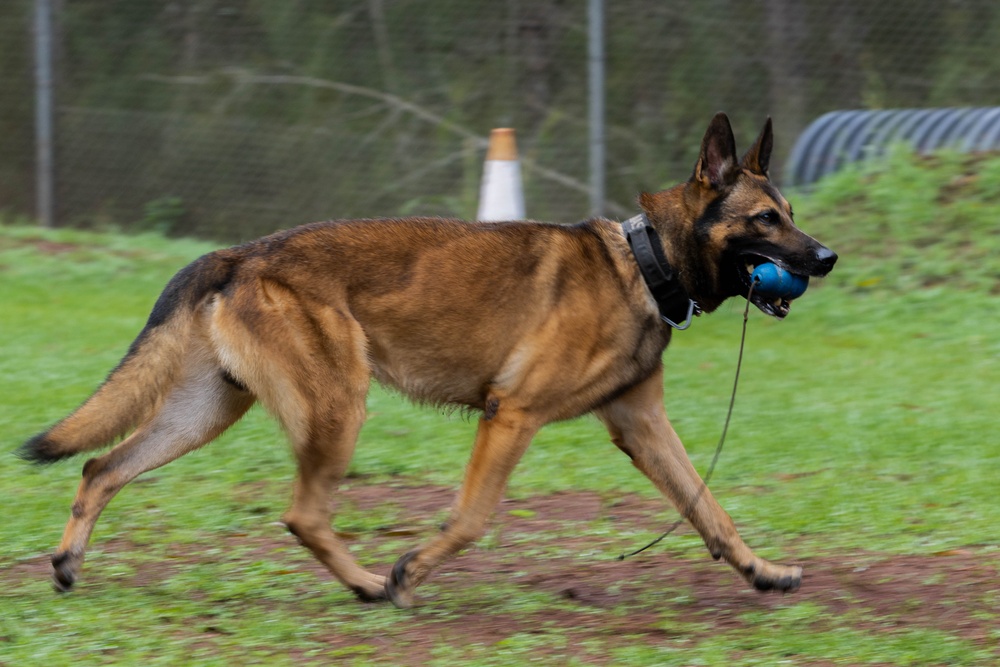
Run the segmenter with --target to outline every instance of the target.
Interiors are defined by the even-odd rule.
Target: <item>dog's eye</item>
[[[765,224],[770,225],[778,224],[780,221],[780,217],[773,211],[765,211],[757,215],[757,219],[761,222]]]

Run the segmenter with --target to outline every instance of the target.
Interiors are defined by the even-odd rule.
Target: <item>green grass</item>
[[[728,441],[712,483],[714,492],[764,558],[827,557],[837,554],[932,554],[953,549],[975,549],[987,559],[997,560],[996,484],[1000,455],[995,436],[1000,349],[1000,161],[949,156],[924,161],[896,155],[887,166],[838,174],[808,196],[792,196],[800,225],[842,254],[831,277],[815,283],[782,323],[752,312],[741,386]],[[580,607],[515,585],[450,597],[433,582],[420,591],[433,602],[412,612],[354,603],[347,592],[306,570],[311,558],[290,543],[277,560],[253,552],[254,539],[277,539],[283,529],[273,525],[287,503],[293,468],[283,435],[258,408],[219,441],[143,478],[114,499],[97,527],[80,593],[54,597],[43,576],[4,577],[11,584],[0,593],[0,665],[85,664],[233,664],[371,663],[386,650],[378,636],[396,636],[399,650],[421,646],[431,664],[522,664],[539,647],[574,646],[564,628],[543,626],[484,647],[434,639],[434,629],[475,607],[481,615],[530,615]],[[144,321],[153,300],[175,270],[213,247],[204,242],[0,225],[0,444],[5,453],[77,406],[117,362]],[[746,612],[740,629],[724,628],[711,638],[699,631],[712,617],[682,618],[662,611],[671,639],[655,645],[614,632],[588,639],[571,660],[633,664],[776,664],[780,661],[894,665],[989,664],[983,646],[946,633],[902,628],[871,634],[811,603],[791,599],[776,610]],[[462,417],[415,407],[376,387],[369,398],[370,413],[346,484],[458,484],[475,426]],[[734,302],[676,337],[665,357],[667,408],[697,467],[704,472],[721,429],[736,359],[742,304]],[[564,490],[592,490],[609,499],[628,492],[654,497],[652,487],[608,441],[596,419],[585,418],[545,428],[512,478],[509,495],[518,498]],[[0,527],[0,570],[17,571],[58,544],[83,461],[34,469],[6,453],[0,461],[5,512]],[[566,528],[592,536],[599,559],[640,544],[655,533],[618,533],[604,522]],[[346,512],[337,519],[338,530],[366,533],[392,523],[394,509],[388,504],[374,513]],[[690,535],[678,535],[667,548],[679,557],[704,559],[704,547]],[[384,543],[373,557],[388,561],[423,538],[403,535]],[[411,621],[429,628],[426,643],[394,633]],[[653,579],[643,602],[653,608],[672,588]],[[145,586],[134,579],[151,562],[163,579]],[[371,640],[342,646],[330,638],[342,630]],[[562,556],[555,541],[538,545],[538,558]]]

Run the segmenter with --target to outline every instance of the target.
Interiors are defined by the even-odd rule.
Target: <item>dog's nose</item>
[[[816,259],[823,267],[827,272],[831,270],[838,259],[838,255],[830,249],[824,246],[820,246],[815,255]]]

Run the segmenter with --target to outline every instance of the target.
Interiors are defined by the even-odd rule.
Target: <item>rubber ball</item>
[[[805,292],[808,285],[809,277],[791,273],[772,263],[764,263],[755,267],[751,275],[751,280],[756,283],[754,291],[768,297],[779,297],[790,301],[800,296]]]

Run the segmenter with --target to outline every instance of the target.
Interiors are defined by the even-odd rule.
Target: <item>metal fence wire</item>
[[[35,215],[34,66],[33,14],[37,1],[51,3],[53,15],[54,111],[56,220],[59,225],[142,227],[236,241],[320,218],[409,214],[474,216],[487,135],[492,127],[515,127],[521,154],[528,216],[567,223],[589,215],[587,0],[256,0],[5,0],[0,5],[0,209],[8,216]],[[705,125],[718,109],[731,114],[740,147],[752,141],[767,116],[773,116],[777,136],[775,177],[801,131],[821,114],[839,109],[993,106],[1000,104],[1000,4],[987,0],[759,0],[619,0],[604,2],[606,214],[629,216],[638,191],[657,189],[689,176]]]

